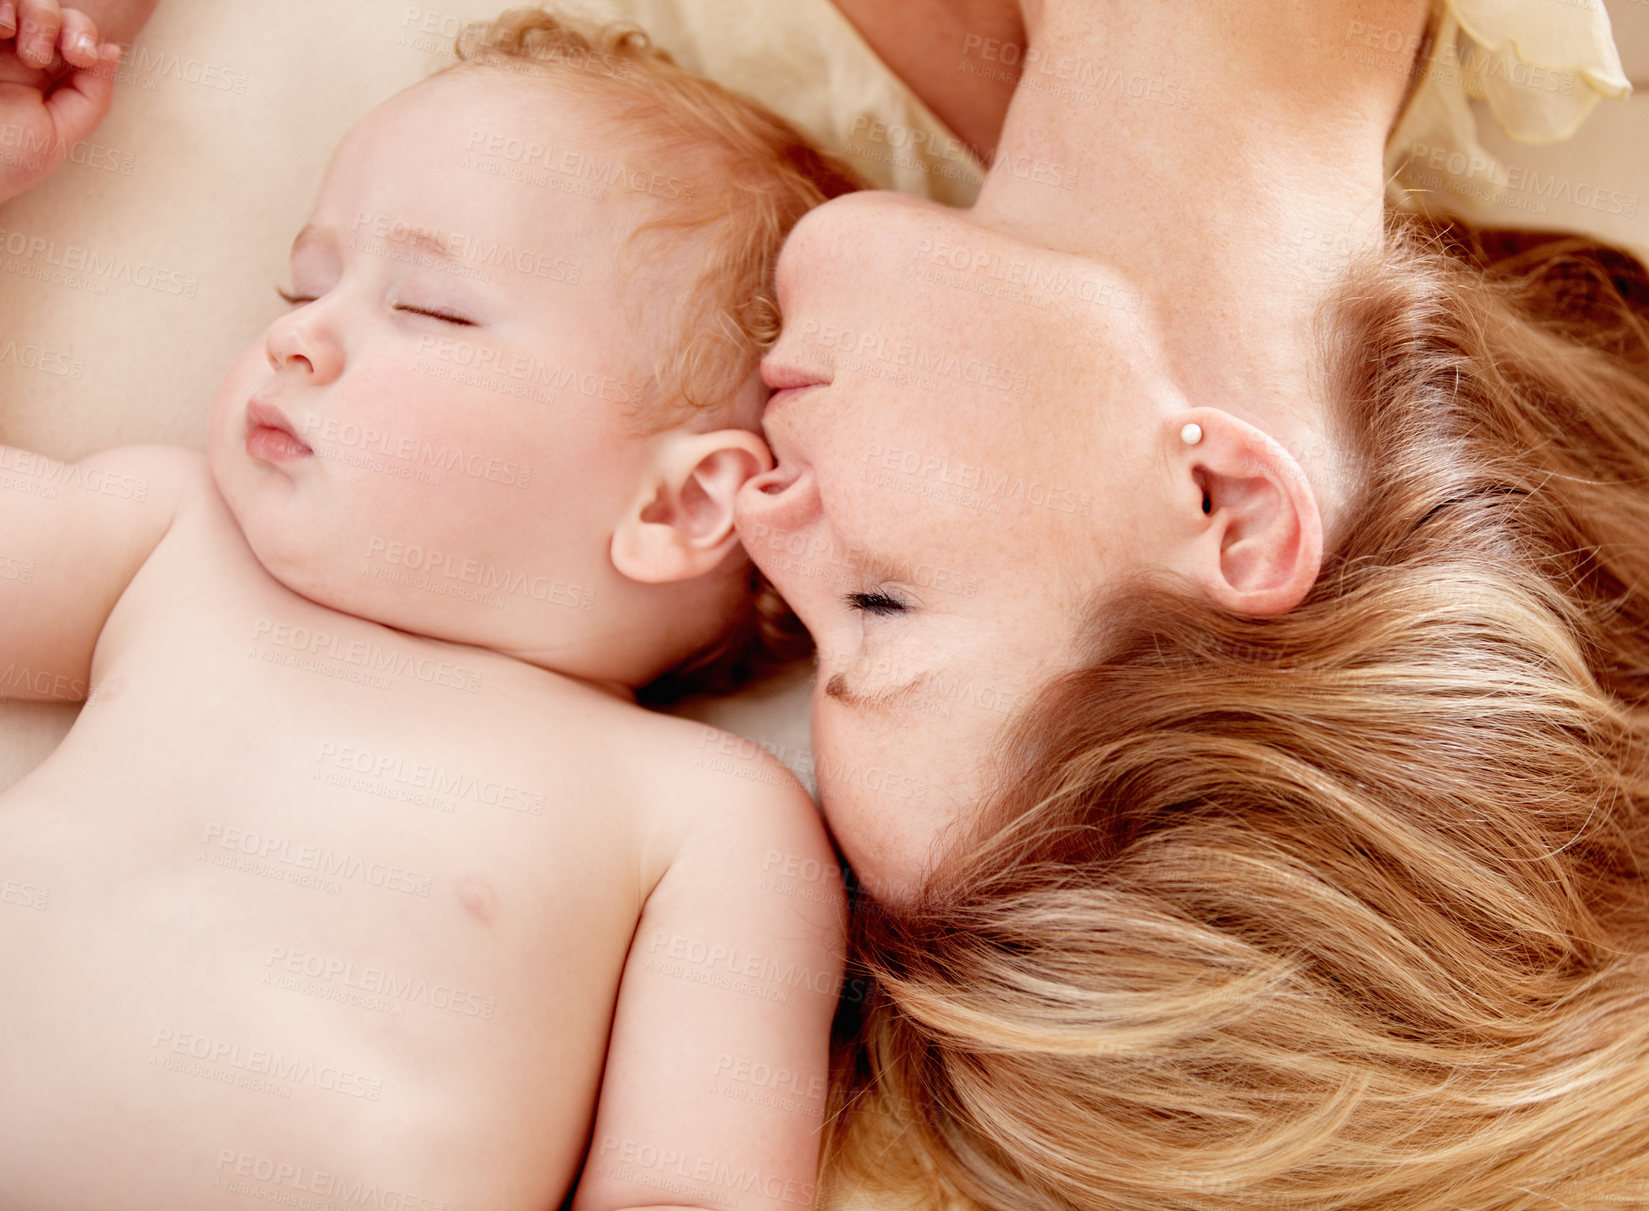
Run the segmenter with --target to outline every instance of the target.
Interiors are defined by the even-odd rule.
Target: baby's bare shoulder
[[[520,684],[499,697],[499,718],[488,717],[487,731],[502,727],[516,745],[530,742],[560,767],[578,766],[607,777],[617,794],[622,786],[646,801],[689,799],[737,806],[748,801],[799,800],[811,812],[813,803],[795,776],[760,744],[712,726],[647,709],[569,678],[547,673],[509,657],[495,656],[496,661],[523,674]],[[504,685],[506,678],[487,678]]]
[[[637,767],[654,787],[675,787],[676,793],[727,805],[736,810],[747,804],[770,804],[779,799],[813,812],[812,802],[799,781],[781,761],[757,742],[701,722],[644,711],[646,723],[632,731]]]
[[[835,869],[836,858],[818,807],[796,776],[778,758],[753,741],[705,724],[669,718],[670,743],[654,749],[648,763],[656,801],[670,803],[680,825],[682,870],[699,872],[699,878],[745,878],[752,870],[766,872],[777,864],[801,862],[822,869]]]
[[[653,887],[667,870],[696,870],[713,881],[732,868],[753,868],[774,852],[828,862],[832,853],[817,807],[796,777],[760,745],[706,725],[653,712],[572,682],[549,686],[539,703],[525,702],[487,728],[488,742],[531,753],[564,789],[576,785],[586,802],[603,802],[602,820],[634,844],[644,887]]]
[[[656,725],[647,738],[640,729],[631,734],[644,777],[649,781],[646,793],[659,812],[652,840],[670,839],[657,854],[668,874],[657,886],[667,902],[683,894],[694,904],[707,894],[714,901],[737,902],[753,920],[771,914],[791,922],[800,911],[823,929],[839,931],[843,902],[839,863],[819,809],[799,780],[773,755],[753,741],[698,722],[651,715]],[[806,869],[820,876],[804,890],[807,904],[798,906],[792,894],[776,894],[780,872]]]

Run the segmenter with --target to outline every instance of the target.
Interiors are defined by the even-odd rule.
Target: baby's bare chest
[[[202,848],[280,862],[335,882],[388,868],[401,872],[388,881],[421,899],[438,882],[478,868],[503,881],[528,868],[541,896],[608,860],[621,861],[636,821],[621,771],[591,755],[584,690],[496,654],[410,635],[316,605],[268,579],[234,537],[204,526],[158,552],[111,615],[98,649],[86,704],[66,743],[40,773],[86,813],[141,814]]]
[[[329,611],[253,598],[223,602],[216,611],[124,622],[141,631],[98,660],[86,706],[64,746],[40,771],[62,802],[112,828],[136,815],[155,830],[214,850],[281,863],[331,881],[372,877],[361,872],[393,868],[392,884],[422,898],[435,883],[480,866],[506,881],[514,868],[531,866],[538,890],[620,854],[632,823],[622,779],[578,744],[576,710],[549,694],[499,682],[498,667],[461,649],[428,645]]]
[[[187,1191],[155,1184],[180,1206],[214,1205],[221,1153],[200,1142],[223,1134],[249,1155],[299,1155],[308,1165],[347,1169],[362,1137],[403,1160],[388,1176],[456,1196],[468,1179],[464,1159],[509,1123],[530,1123],[540,1138],[569,1141],[542,1164],[552,1185],[570,1176],[592,1106],[619,976],[643,896],[634,847],[636,805],[591,735],[588,703],[559,699],[498,661],[400,635],[246,583],[173,571],[129,594],[106,629],[86,707],[61,749],[0,800],[0,879],[29,890],[29,911],[9,902],[0,925],[0,958],[14,979],[15,1045],[0,1047],[0,1067],[31,1074],[30,1089],[54,1089],[59,1121],[85,1116],[117,1095],[179,1124],[171,1152],[189,1158]],[[0,1097],[0,1122],[48,1121],[28,1099]],[[349,1122],[350,1147],[304,1122]],[[7,1159],[47,1155],[57,1142],[43,1136]],[[524,1170],[497,1179],[515,1190],[541,1179]]]

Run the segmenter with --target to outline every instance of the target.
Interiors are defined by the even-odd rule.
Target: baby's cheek
[[[208,414],[208,442],[221,440],[228,436],[243,437],[246,408],[252,396],[266,389],[271,377],[264,345],[260,339],[245,347],[225,372],[216,389]]]
[[[367,555],[370,546],[391,542],[429,542],[435,535],[442,510],[439,485],[421,485],[397,475],[395,466],[369,455],[342,455],[353,462],[367,464],[335,468],[341,471],[338,495],[344,503],[340,532],[351,546],[347,553],[358,558]]]

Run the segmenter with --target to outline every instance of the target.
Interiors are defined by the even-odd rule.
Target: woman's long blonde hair
[[[838,1199],[875,1190],[874,1207],[947,1204],[991,1208],[1505,1208],[1649,1206],[1649,415],[1649,330],[1624,293],[1643,289],[1636,262],[1564,241],[1489,266],[1486,242],[1393,222],[1388,251],[1353,277],[1325,331],[1346,447],[1361,486],[1338,544],[1307,601],[1279,619],[1237,618],[1157,587],[1110,600],[1083,667],[1049,688],[1004,749],[1000,794],[912,912],[858,912],[840,1095],[827,1171]]]

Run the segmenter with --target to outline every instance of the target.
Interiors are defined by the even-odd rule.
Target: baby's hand
[[[60,7],[58,0],[0,0],[0,134],[0,203],[21,194],[49,176],[67,156],[73,146],[90,136],[109,110],[120,47],[111,43],[99,43],[97,25],[81,10]]]

